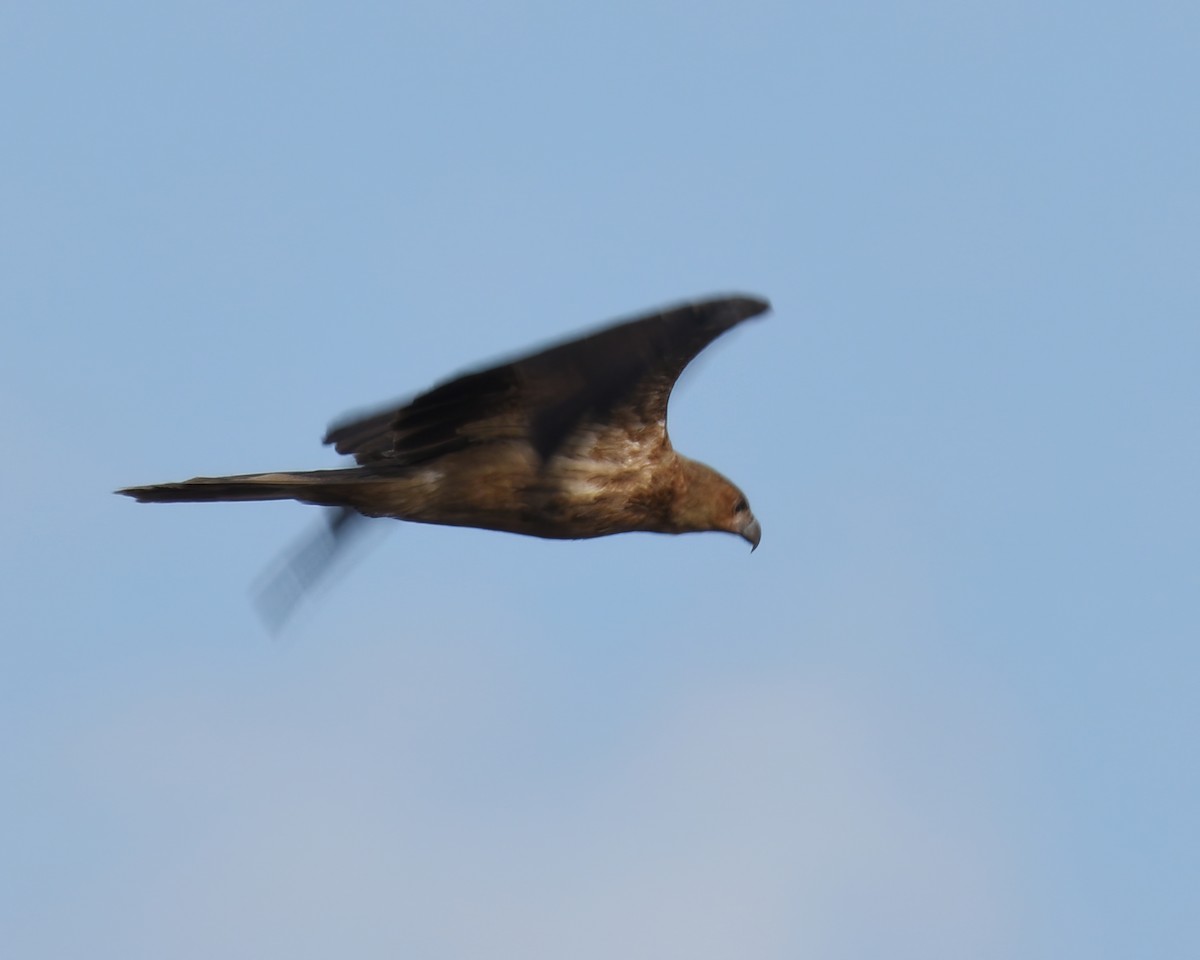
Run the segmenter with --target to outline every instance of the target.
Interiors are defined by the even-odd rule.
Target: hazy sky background
[[[934,958],[1193,957],[1200,954],[1200,705],[1200,14],[1192,3],[438,3],[9,3],[0,8],[0,400],[7,415],[0,540],[0,940],[11,957],[179,958]],[[119,486],[233,472],[337,465],[320,434],[343,412],[412,393],[466,367],[642,309],[730,289],[769,296],[774,312],[721,340],[686,376],[671,407],[674,442],[743,486],[765,528],[761,549],[718,535],[555,543],[475,531],[388,524],[277,641],[256,618],[250,584],[321,515],[297,504],[141,506],[109,493]]]

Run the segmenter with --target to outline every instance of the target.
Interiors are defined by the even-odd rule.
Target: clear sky
[[[1200,956],[1200,652],[1200,11],[1191,3],[967,3],[437,3],[6,3],[0,10],[0,399],[7,414],[0,537],[0,940],[13,958],[306,958],[1107,958]],[[724,338],[689,371],[672,402],[674,443],[744,487],[765,530],[754,556],[734,537],[634,535],[576,544],[388,522],[278,640],[265,633],[250,597],[255,577],[321,516],[297,504],[142,506],[110,494],[115,487],[213,474],[336,466],[320,435],[343,412],[421,390],[453,372],[642,309],[734,289],[770,297],[774,312]]]

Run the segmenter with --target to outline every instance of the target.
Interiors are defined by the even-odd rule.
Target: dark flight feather
[[[480,441],[526,437],[543,460],[548,459],[577,425],[584,420],[602,420],[618,406],[627,403],[643,423],[665,423],[667,401],[675,381],[690,361],[718,336],[739,323],[768,309],[766,301],[749,297],[731,297],[692,303],[621,323],[507,363],[457,377],[418,396],[409,403],[331,427],[324,440],[342,454],[353,455],[360,464],[384,461],[413,465]]]

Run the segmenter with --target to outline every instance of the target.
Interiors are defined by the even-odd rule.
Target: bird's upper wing
[[[405,405],[350,419],[331,428],[324,439],[341,453],[353,455],[360,464],[416,464],[475,443],[497,440],[527,440],[544,461],[582,424],[600,425],[612,419],[614,428],[627,429],[631,421],[665,434],[666,405],[674,382],[689,362],[721,333],[769,308],[767,301],[745,295],[697,301],[618,323],[594,333],[497,366],[463,375],[437,386]]]

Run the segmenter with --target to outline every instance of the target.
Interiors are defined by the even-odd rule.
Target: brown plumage
[[[556,539],[587,538],[632,531],[672,533],[719,531],[733,533],[758,546],[761,531],[742,492],[715,471],[674,451],[665,426],[668,399],[678,375],[695,356],[724,331],[768,309],[766,300],[737,296],[695,302],[634,319],[507,363],[452,379],[400,406],[352,419],[329,429],[324,442],[355,458],[358,465],[344,469],[206,478],[118,490],[142,502],[288,500],[344,508],[330,527],[336,535],[353,510],[367,516],[498,530]]]

